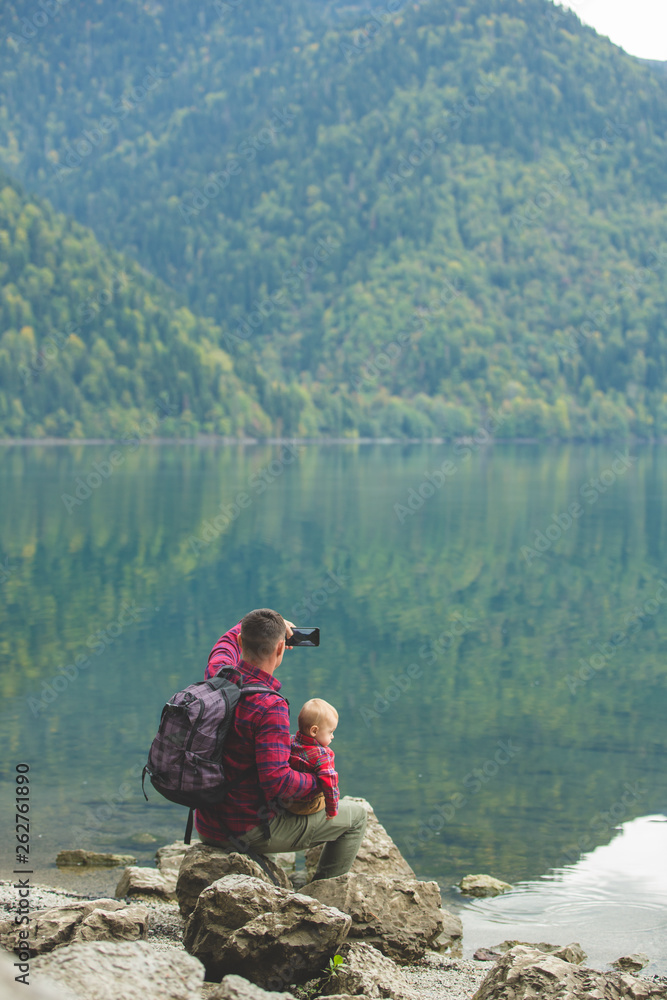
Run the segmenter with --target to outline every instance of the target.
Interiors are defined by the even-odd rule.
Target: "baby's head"
[[[322,699],[314,698],[304,704],[299,714],[298,721],[300,734],[311,736],[322,746],[328,747],[334,737],[334,732],[338,722],[338,713],[334,707]]]

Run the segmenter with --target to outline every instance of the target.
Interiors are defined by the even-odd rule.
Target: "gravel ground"
[[[430,952],[419,965],[402,967],[413,985],[414,1000],[470,1000],[482,980],[491,968],[490,963],[454,959]],[[139,901],[148,908],[151,914],[150,928],[147,940],[158,950],[183,950],[182,939],[183,922],[176,904],[143,898]],[[56,906],[83,899],[100,898],[97,896],[82,896],[77,893],[31,885],[30,904],[31,911]],[[16,911],[18,894],[11,881],[0,881],[0,919]],[[202,997],[206,997],[213,985],[204,986]]]

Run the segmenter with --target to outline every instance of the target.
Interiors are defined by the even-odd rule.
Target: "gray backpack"
[[[152,743],[142,775],[142,789],[148,801],[144,786],[146,773],[156,791],[171,801],[190,808],[184,840],[190,844],[194,809],[211,807],[223,801],[231,786],[225,775],[222,763],[224,745],[232,725],[236,706],[243,695],[251,693],[276,692],[266,684],[242,684],[238,669],[223,666],[214,677],[190,685],[173,695],[163,708],[158,731]]]

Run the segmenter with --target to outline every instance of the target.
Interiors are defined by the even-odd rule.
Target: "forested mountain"
[[[228,355],[217,346],[220,332],[211,321],[195,317],[185,305],[175,306],[172,296],[134,262],[103,251],[90,231],[46,205],[27,199],[14,184],[0,179],[0,322],[3,333],[0,348],[0,430],[7,435],[35,437],[117,436],[133,440],[157,436],[185,435],[201,430],[230,434],[269,433],[270,420],[240,383]]]
[[[377,9],[302,0],[220,0],[207,4],[56,0],[37,18],[29,4],[13,0],[0,13],[2,107],[0,111],[0,164],[27,187],[92,229],[98,239],[141,263],[144,283],[191,312],[183,337],[195,354],[206,340],[244,386],[241,411],[234,423],[238,386],[210,384],[206,405],[195,402],[199,384],[175,353],[149,384],[177,407],[177,426],[219,432],[417,436],[466,434],[488,425],[500,436],[598,437],[613,434],[661,435],[667,433],[666,229],[667,77],[659,66],[631,58],[548,0],[434,0],[420,4],[394,0]],[[73,371],[70,378],[91,409],[122,409],[122,378],[103,399]],[[33,434],[63,406],[48,392],[28,402]],[[66,433],[96,433],[99,425],[79,416]],[[102,318],[91,323],[90,340],[105,340]],[[34,324],[35,349],[53,329]],[[132,369],[131,352],[121,361],[112,346],[113,364]]]

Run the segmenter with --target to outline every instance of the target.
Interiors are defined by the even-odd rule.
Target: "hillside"
[[[16,184],[0,178],[0,435],[28,437],[112,436],[134,440],[154,436],[184,436],[200,430],[224,434],[267,433],[271,422],[234,374],[230,358],[216,345],[220,333],[210,321],[197,319],[186,306],[175,304],[172,295],[135,263],[102,249],[89,231],[44,204],[24,196]]]
[[[221,0],[204,8],[99,0],[94,6],[71,0],[29,38],[22,37],[29,5],[10,1],[0,13],[0,36],[5,38],[0,119],[0,163],[28,187],[92,229],[100,240],[137,259],[199,317],[194,343],[208,330],[272,427],[285,433],[413,436],[466,434],[492,422],[501,436],[580,438],[667,434],[667,335],[665,327],[667,76],[657,67],[635,60],[546,0],[440,0],[419,4],[397,1],[373,18],[361,7],[286,0]]]

